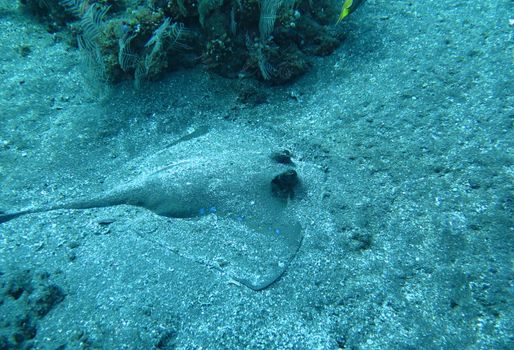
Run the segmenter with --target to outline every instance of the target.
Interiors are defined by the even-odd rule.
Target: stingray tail
[[[29,212],[27,211],[22,211],[18,212],[10,213],[0,212],[0,224],[6,222],[7,222],[18,217],[27,213]]]
[[[104,207],[123,203],[115,200],[100,198],[97,199],[80,201],[74,202],[64,203],[46,207],[34,208],[30,208],[14,212],[7,212],[0,210],[0,224],[4,223],[26,214],[38,213],[45,212],[62,209],[84,209],[100,207]]]

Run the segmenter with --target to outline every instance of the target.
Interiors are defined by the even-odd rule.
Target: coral
[[[260,38],[263,42],[267,41],[273,30],[277,15],[277,12],[283,0],[261,0],[259,22],[259,28]]]
[[[200,0],[198,3],[198,19],[201,26],[205,28],[205,20],[210,14],[223,5],[224,1],[222,0]]]
[[[335,26],[341,7],[341,1],[329,0],[135,0],[118,1],[108,0],[20,0],[26,10],[43,20],[61,25],[67,23],[73,28],[89,75],[89,80],[112,84],[127,79],[133,79],[139,86],[143,81],[155,79],[163,73],[184,66],[190,66],[200,63],[206,68],[228,77],[249,76],[275,84],[287,82],[306,72],[309,67],[309,56],[329,54],[338,47],[342,39],[342,26]],[[363,1],[353,1],[354,8]]]

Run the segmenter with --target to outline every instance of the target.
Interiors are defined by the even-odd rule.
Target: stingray
[[[166,222],[155,222],[146,229],[138,232],[140,236],[175,253],[218,272],[233,282],[256,291],[266,289],[281,278],[300,249],[303,238],[302,228],[292,207],[303,187],[297,167],[288,152],[273,153],[273,145],[261,138],[231,137],[231,132],[224,131],[185,137],[169,147],[150,156],[140,157],[129,164],[127,169],[144,169],[128,181],[120,181],[120,176],[114,177],[112,187],[104,192],[65,202],[5,212],[0,215],[0,224],[23,216],[62,209],[84,209],[126,205],[135,206],[149,210],[160,217],[166,218]],[[161,229],[169,224],[182,226],[180,230]]]

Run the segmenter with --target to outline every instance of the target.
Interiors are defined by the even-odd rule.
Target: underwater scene
[[[458,349],[489,350],[514,348],[514,119],[513,52],[514,14],[512,1],[425,0],[0,0],[0,349],[124,349],[377,350]]]

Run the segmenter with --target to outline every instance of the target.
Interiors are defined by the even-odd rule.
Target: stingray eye
[[[292,159],[293,155],[289,150],[285,149],[277,152],[275,152],[271,155],[271,159],[276,162],[280,164],[292,165],[293,163]]]
[[[290,169],[274,177],[271,183],[271,188],[273,195],[279,198],[286,200],[293,197],[295,187],[298,185],[299,181],[298,175],[296,171],[292,169]]]

